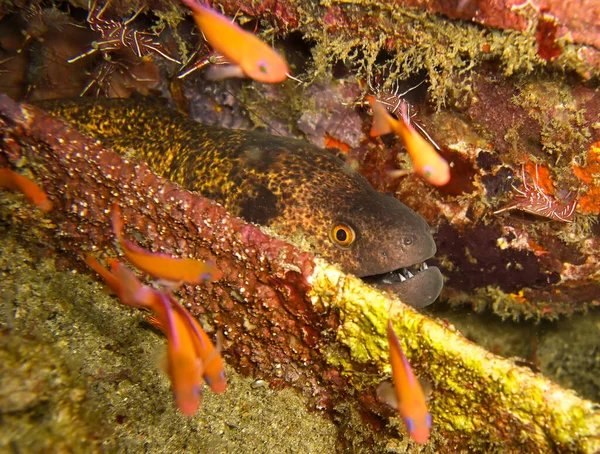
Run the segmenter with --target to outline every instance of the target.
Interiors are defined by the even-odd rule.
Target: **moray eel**
[[[435,254],[436,246],[424,219],[392,196],[377,193],[364,178],[332,154],[304,141],[239,130],[231,130],[200,124],[151,100],[114,99],[82,99],[45,101],[37,104],[52,115],[61,117],[80,131],[100,140],[117,152],[143,160],[158,174],[224,205],[229,212],[250,222],[265,226],[314,252],[332,262],[339,264],[344,270],[397,293],[403,301],[415,307],[424,307],[436,299],[442,287],[442,275],[436,267],[427,267],[423,262]]]

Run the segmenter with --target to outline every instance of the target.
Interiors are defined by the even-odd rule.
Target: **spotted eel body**
[[[364,178],[332,154],[303,141],[253,132],[202,125],[154,101],[123,99],[80,99],[45,101],[39,105],[49,113],[61,117],[82,132],[101,140],[108,146],[130,158],[143,160],[159,175],[223,204],[227,210],[249,222],[267,226],[329,260],[338,264],[346,271],[362,277],[382,274],[418,264],[434,255],[436,248],[426,223],[421,217],[391,196],[377,193]],[[441,273],[433,267],[422,273],[429,277],[412,292],[415,299],[426,298],[428,304],[435,299],[441,288]],[[407,301],[416,306],[426,305],[422,302]]]

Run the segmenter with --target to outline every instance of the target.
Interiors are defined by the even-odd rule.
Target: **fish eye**
[[[268,64],[264,61],[259,61],[258,64],[258,68],[260,72],[264,74],[268,73]]]
[[[423,169],[424,173],[424,177],[429,180],[430,179],[431,179],[434,173],[434,169],[430,166],[425,166]]]
[[[354,242],[356,238],[356,235],[353,229],[348,225],[344,223],[335,223],[330,232],[330,237],[333,242],[339,246],[346,248],[351,246]]]
[[[414,240],[413,236],[406,236],[403,240],[404,245],[409,246],[413,244]]]

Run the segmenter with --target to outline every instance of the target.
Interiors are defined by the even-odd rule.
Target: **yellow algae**
[[[596,405],[559,386],[543,376],[491,353],[466,339],[460,334],[417,312],[394,297],[370,288],[357,278],[343,274],[337,268],[322,261],[318,261],[312,279],[311,299],[339,310],[341,323],[335,339],[349,351],[349,358],[344,356],[341,349],[329,351],[328,359],[330,363],[343,366],[357,389],[366,388],[389,373],[387,342],[385,336],[385,325],[390,314],[406,354],[417,375],[430,379],[433,389],[430,405],[434,423],[432,444],[445,439],[459,440],[460,447],[475,453],[504,446],[509,453],[513,446],[531,447],[532,452],[554,452],[557,447],[563,452],[585,452],[594,453],[600,450],[600,414]],[[357,362],[372,364],[380,371],[380,377],[367,377],[353,373]]]

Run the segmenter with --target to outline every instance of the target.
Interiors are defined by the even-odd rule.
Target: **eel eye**
[[[349,225],[342,223],[338,223],[340,224],[335,224],[331,230],[331,238],[334,243],[342,247],[346,248],[352,245],[355,241],[356,235],[353,229]]]

